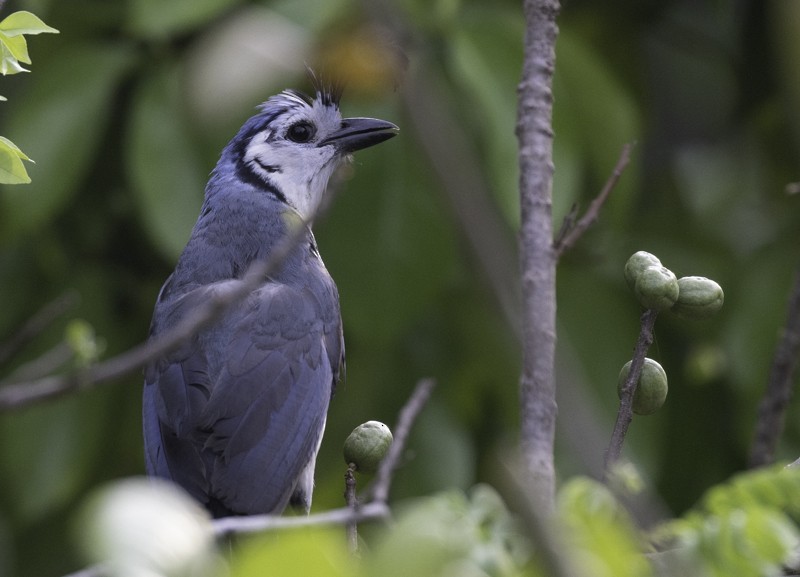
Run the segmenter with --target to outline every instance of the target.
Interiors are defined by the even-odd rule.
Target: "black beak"
[[[342,120],[341,127],[336,131],[323,140],[319,142],[318,146],[334,145],[341,153],[351,153],[375,145],[391,138],[398,134],[399,128],[391,122],[369,118],[347,118]]]

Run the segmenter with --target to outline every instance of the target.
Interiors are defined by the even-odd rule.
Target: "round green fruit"
[[[639,274],[647,268],[651,266],[661,266],[661,261],[654,255],[645,251],[638,251],[631,256],[626,263],[624,269],[624,273],[625,279],[630,289],[634,289],[635,282]]]
[[[668,383],[666,373],[659,363],[649,358],[645,358],[642,370],[633,399],[633,412],[639,415],[648,415],[654,413],[664,404],[668,391]],[[622,389],[629,374],[632,361],[628,361],[623,367],[619,374],[617,390],[620,399],[622,395]]]
[[[355,428],[345,441],[343,449],[345,463],[356,465],[356,470],[363,473],[371,474],[376,472],[380,463],[388,452],[393,440],[392,434],[387,425],[377,421],[368,421]]]
[[[705,319],[710,317],[720,310],[724,301],[724,294],[722,288],[714,281],[704,277],[696,276],[689,276],[678,279],[679,293],[678,298],[671,309],[676,315],[689,319]]]
[[[634,292],[641,305],[648,309],[664,310],[672,307],[678,299],[680,290],[676,276],[668,268],[661,266],[649,266],[639,273],[635,281]]]

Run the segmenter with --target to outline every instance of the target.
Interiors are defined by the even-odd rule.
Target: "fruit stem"
[[[626,434],[633,417],[633,399],[642,370],[646,354],[653,341],[653,329],[655,321],[658,315],[658,311],[654,309],[648,309],[641,315],[641,323],[640,332],[636,343],[629,373],[623,386],[616,421],[609,445],[605,456],[604,477],[607,481],[611,470],[620,459]]]

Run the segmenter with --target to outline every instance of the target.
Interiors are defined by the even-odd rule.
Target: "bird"
[[[345,352],[338,291],[321,258],[312,230],[315,214],[326,199],[327,183],[337,167],[351,159],[352,153],[390,139],[400,132],[394,123],[372,118],[342,118],[339,108],[341,88],[323,85],[314,76],[314,96],[291,88],[268,98],[225,146],[207,183],[199,217],[174,269],[158,293],[148,339],[154,339],[177,326],[208,299],[222,295],[244,282],[243,278],[253,263],[266,261],[288,239],[296,240],[280,263],[266,274],[261,284],[178,347],[150,362],[144,369],[143,428],[146,470],[149,476],[168,479],[185,489],[214,517],[282,513],[287,506],[308,514],[311,506],[316,458],[324,431],[328,407],[344,367]]]

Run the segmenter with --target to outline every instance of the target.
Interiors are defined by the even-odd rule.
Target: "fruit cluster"
[[[657,257],[645,251],[638,251],[627,260],[624,271],[626,281],[643,307],[660,311],[669,310],[679,316],[688,319],[705,319],[714,315],[723,306],[724,296],[722,288],[713,280],[698,276],[689,276],[678,279],[672,271],[665,267]]]
[[[644,251],[638,251],[630,257],[625,266],[624,273],[626,281],[642,306],[650,310],[663,311],[668,310],[680,317],[688,319],[705,319],[714,315],[723,306],[724,294],[719,284],[707,278],[698,276],[690,276],[679,278],[670,270],[662,265],[661,261],[654,255]],[[659,363],[652,359],[645,357],[643,368],[635,389],[632,408],[634,413],[641,415],[652,414],[662,406],[666,399],[668,388],[667,375]],[[629,361],[622,369],[619,375],[617,391],[620,398],[633,361]]]

